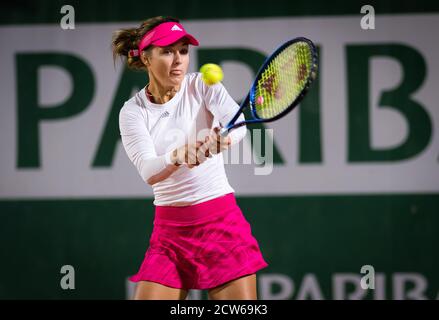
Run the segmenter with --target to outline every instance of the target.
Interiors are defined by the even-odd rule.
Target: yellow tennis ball
[[[200,71],[202,75],[202,80],[209,86],[217,83],[223,80],[223,72],[220,66],[216,64],[210,63],[207,64],[204,64],[200,69]]]

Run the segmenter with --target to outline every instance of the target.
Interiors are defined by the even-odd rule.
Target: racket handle
[[[221,127],[220,134],[222,137],[226,137],[228,135],[229,131],[228,129],[223,127],[222,129]]]

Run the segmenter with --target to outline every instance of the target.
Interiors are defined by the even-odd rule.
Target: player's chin
[[[180,85],[183,81],[184,77],[184,74],[180,75],[173,75],[169,76],[168,80],[169,82],[172,86],[176,86]]]

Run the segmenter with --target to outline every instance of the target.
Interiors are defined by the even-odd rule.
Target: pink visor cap
[[[199,42],[191,35],[187,33],[182,25],[176,22],[166,22],[157,26],[145,34],[140,43],[137,50],[129,50],[129,56],[138,56],[142,50],[151,45],[162,47],[170,45],[183,38],[183,37],[188,38],[189,44],[197,46],[199,45]]]

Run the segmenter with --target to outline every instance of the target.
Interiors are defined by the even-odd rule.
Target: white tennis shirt
[[[121,137],[124,148],[129,158],[145,183],[151,177],[162,171],[170,162],[170,156],[173,150],[189,142],[195,143],[196,139],[203,141],[212,128],[220,124],[224,126],[234,117],[239,107],[220,82],[209,87],[202,81],[200,73],[189,73],[185,77],[179,90],[172,99],[163,104],[154,104],[147,98],[144,87],[124,104],[119,114],[119,124]],[[167,178],[152,185],[154,196],[154,205],[182,206],[200,203],[234,191],[228,181],[224,168],[223,154],[219,153],[213,156],[198,166],[191,169],[182,164],[178,169]],[[246,134],[246,125],[230,132],[232,145],[240,142]],[[236,122],[244,120],[243,113]]]

